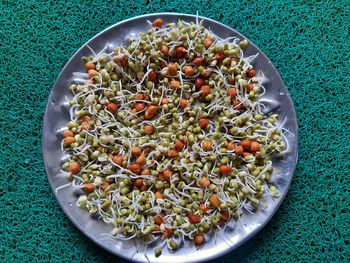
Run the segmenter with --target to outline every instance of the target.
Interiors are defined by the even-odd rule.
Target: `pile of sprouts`
[[[278,189],[269,181],[273,172],[271,156],[286,150],[284,136],[277,124],[278,114],[263,114],[258,98],[265,93],[262,73],[257,74],[250,62],[257,56],[243,57],[249,41],[233,37],[222,39],[202,26],[201,22],[191,23],[180,21],[163,25],[163,20],[159,18],[150,23],[150,30],[139,34],[136,38],[108,53],[108,48],[83,59],[87,73],[74,73],[76,82],[69,87],[74,96],[70,99],[70,121],[63,135],[62,148],[69,156],[69,160],[62,165],[74,187],[82,190],[77,203],[83,210],[114,226],[110,234],[115,238],[126,240],[138,237],[148,244],[159,240],[173,251],[186,239],[192,240],[197,247],[205,243],[207,233],[215,229],[223,229],[229,221],[238,219],[244,210],[252,213],[258,208],[260,199],[265,195],[279,197]],[[159,256],[163,250],[157,248],[154,253]]]

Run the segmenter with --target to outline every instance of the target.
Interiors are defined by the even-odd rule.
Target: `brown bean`
[[[76,141],[74,137],[66,137],[65,139],[64,137],[64,142],[66,145],[70,145]]]
[[[211,93],[211,89],[209,85],[203,85],[201,88],[201,96],[205,98],[205,97]]]
[[[175,51],[177,57],[179,58],[183,58],[186,54],[186,50],[185,48],[180,46],[181,47],[177,47]]]
[[[172,80],[170,83],[170,87],[173,89],[175,89],[175,90],[180,88],[180,82],[176,80]]]
[[[77,162],[72,162],[69,167],[69,172],[73,174],[75,174],[79,173],[81,169],[81,165]]]
[[[152,70],[154,71],[151,71],[148,75],[148,80],[154,83],[157,83],[157,75],[156,71]]]
[[[149,105],[145,111],[144,118],[147,120],[149,120],[153,118],[157,113],[158,107],[154,105]]]
[[[204,242],[204,235],[202,234],[196,234],[194,238],[194,244],[197,246],[201,246]]]
[[[85,65],[86,70],[88,71],[92,69],[95,69],[95,67],[94,63],[90,62],[87,62]]]
[[[205,128],[206,128],[209,123],[209,120],[205,118],[202,118],[198,120],[198,121],[200,128],[204,129]]]
[[[109,112],[110,111],[112,113],[116,113],[118,109],[118,105],[116,103],[111,102],[107,103],[107,106],[106,106]]]
[[[246,74],[248,76],[246,77],[252,78],[256,76],[256,73],[254,69],[249,69],[251,70],[248,70]]]
[[[74,133],[73,132],[69,130],[65,130],[63,133],[63,135],[65,138],[68,137],[73,137],[74,135]]]
[[[136,163],[129,165],[127,168],[132,172],[136,174],[140,174],[141,172],[141,165]]]
[[[164,22],[162,18],[158,18],[156,19],[152,22],[152,26],[159,28],[161,28],[163,26]]]
[[[145,125],[144,128],[145,134],[149,135],[153,134],[154,130],[153,126],[149,125]]]
[[[205,49],[208,49],[213,43],[213,42],[212,38],[208,37],[204,40],[204,45]]]
[[[197,67],[198,67],[202,65],[203,61],[203,59],[198,57],[196,58],[192,61]]]
[[[166,45],[162,45],[161,50],[162,53],[166,56],[170,55],[169,54],[169,49]]]
[[[204,80],[201,78],[196,78],[195,82],[195,86],[198,90],[200,88],[204,85]]]
[[[168,63],[168,73],[172,76],[176,75],[177,71],[177,65],[175,64],[170,63],[169,65]]]

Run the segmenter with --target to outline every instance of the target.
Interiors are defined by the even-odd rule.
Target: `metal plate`
[[[149,29],[147,22],[159,17],[163,18],[165,22],[175,22],[179,19],[187,21],[195,21],[197,16],[172,13],[161,13],[140,16],[123,21],[108,28],[94,37],[76,52],[64,67],[51,91],[45,113],[42,138],[43,156],[46,172],[53,191],[59,203],[66,214],[77,228],[97,244],[112,253],[129,260],[140,262],[147,262],[148,258],[152,262],[193,262],[206,261],[225,254],[241,245],[256,234],[272,217],[282,202],[287,193],[296,167],[298,147],[296,114],[290,97],[277,71],[269,60],[252,42],[244,54],[248,56],[258,53],[258,57],[252,63],[257,71],[263,71],[266,78],[265,85],[267,92],[261,99],[270,110],[277,110],[280,114],[279,122],[285,121],[283,127],[291,132],[285,134],[289,145],[289,151],[274,161],[274,172],[272,178],[273,182],[277,185],[281,193],[281,197],[277,199],[265,198],[263,206],[254,214],[244,214],[238,222],[234,223],[232,228],[226,228],[225,232],[215,230],[212,236],[202,248],[196,249],[192,242],[188,242],[174,253],[164,249],[161,257],[155,259],[152,246],[147,248],[137,240],[125,241],[116,240],[100,234],[111,232],[111,226],[94,219],[75,205],[77,200],[70,186],[56,189],[68,183],[66,177],[60,170],[64,157],[60,147],[62,136],[60,131],[69,121],[69,107],[66,97],[72,97],[68,89],[73,79],[73,72],[84,72],[81,56],[92,54],[87,45],[98,52],[108,44],[111,49],[124,43],[131,37]],[[231,36],[235,36],[241,39],[246,38],[234,30],[216,21],[202,17],[198,18],[204,20],[204,26],[210,29],[223,39]]]

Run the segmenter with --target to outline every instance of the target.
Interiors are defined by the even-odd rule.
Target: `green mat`
[[[344,1],[240,1],[163,1],[76,1],[7,1],[1,0],[0,8],[0,162],[0,262],[125,262],[93,244],[73,226],[60,208],[52,193],[45,175],[41,153],[41,127],[44,110],[50,90],[61,69],[77,49],[93,36],[110,25],[129,17],[152,12],[172,12],[197,13],[219,21],[238,30],[261,48],[278,69],[288,88],[295,105],[299,124],[300,148],[298,165],[290,191],[280,209],[268,225],[254,238],[237,250],[218,259],[217,262],[350,262],[350,118],[350,1]]]

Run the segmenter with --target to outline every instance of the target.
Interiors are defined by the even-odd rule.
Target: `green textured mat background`
[[[146,13],[167,11],[172,12],[195,13],[215,19],[240,31],[258,46],[273,62],[288,87],[296,108],[299,125],[300,152],[298,166],[289,192],[280,209],[270,222],[257,236],[237,250],[218,259],[217,262],[350,262],[350,118],[350,1],[344,1],[249,1],[186,1],[136,1],[132,2],[92,1],[6,1],[0,0],[0,9],[0,218],[0,262],[124,262],[93,244],[73,226],[60,208],[52,193],[45,175],[41,153],[41,127],[44,110],[50,90],[61,69],[77,49],[97,33],[109,26],[126,18]]]

